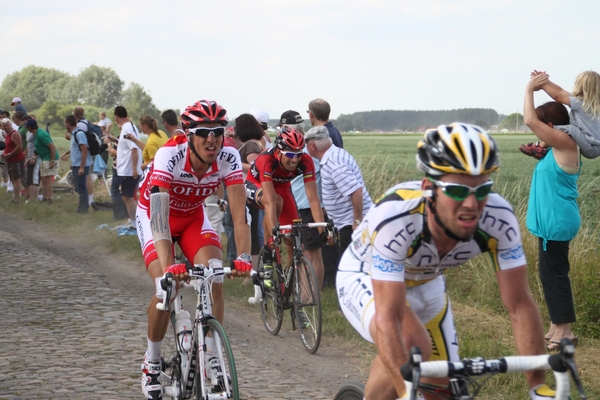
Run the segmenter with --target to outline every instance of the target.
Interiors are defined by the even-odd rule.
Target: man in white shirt
[[[135,221],[135,215],[137,204],[135,194],[138,189],[139,178],[142,172],[141,169],[142,157],[140,148],[129,138],[134,138],[139,139],[139,131],[129,119],[126,108],[122,106],[117,106],[114,111],[114,118],[116,122],[121,128],[117,150],[117,172],[119,181],[120,193],[127,209],[128,214],[130,221]]]
[[[309,154],[320,161],[322,193],[323,204],[328,216],[333,220],[340,233],[340,248],[342,253],[350,243],[353,230],[359,225],[363,217],[372,206],[372,202],[365,186],[361,172],[354,158],[346,151],[334,145],[325,126],[317,126],[310,129],[304,137]]]

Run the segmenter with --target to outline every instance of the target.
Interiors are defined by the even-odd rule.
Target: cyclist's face
[[[298,166],[302,153],[301,151],[287,150],[280,150],[281,158],[280,158],[282,166],[287,170],[291,171],[295,170]],[[292,155],[292,157],[288,157],[288,155]]]
[[[435,209],[438,217],[445,226],[458,237],[466,239],[472,236],[475,232],[477,228],[479,219],[487,202],[487,197],[481,200],[476,199],[475,194],[471,193],[462,201],[455,200],[444,193],[441,187],[436,186],[426,178],[423,181],[423,188],[435,191]],[[474,176],[458,174],[448,174],[437,179],[443,182],[452,183],[469,186],[473,188],[478,186],[488,181],[489,175]],[[434,227],[441,231],[442,229],[434,220],[431,214],[428,224],[435,224]]]
[[[196,151],[208,165],[215,161],[223,145],[224,135],[217,136],[210,132],[206,138],[200,136],[193,133],[188,130],[188,140],[191,140]],[[204,124],[195,125],[194,128],[214,128],[221,127],[221,125],[217,123],[206,123]]]

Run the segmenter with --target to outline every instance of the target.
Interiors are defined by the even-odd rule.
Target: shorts
[[[193,263],[194,257],[200,249],[205,246],[214,246],[221,249],[221,245],[219,237],[210,224],[209,220],[205,216],[200,208],[193,213],[185,216],[176,216],[170,215],[169,220],[169,225],[172,236],[176,238],[179,245],[185,257]],[[136,221],[138,238],[140,242],[146,268],[153,261],[158,259],[154,244],[148,211],[138,207],[136,211]]]
[[[34,164],[30,164],[26,161],[25,168],[26,172],[25,174],[26,178],[24,184],[26,186],[34,185],[39,187],[40,181],[40,177],[41,159],[36,157]]]
[[[118,176],[118,184],[120,188],[120,193],[122,197],[126,197],[133,198],[135,194],[138,189],[139,181],[139,177],[135,178],[131,176]]]
[[[12,181],[21,179],[24,175],[25,170],[24,167],[24,159],[16,162],[8,162],[6,163],[8,171],[9,179]]]
[[[406,287],[406,296],[407,304],[416,314],[423,323],[430,336],[433,349],[430,360],[435,361],[445,360],[454,362],[459,361],[457,340],[450,301],[445,290],[445,283],[442,275],[426,283],[412,287]],[[371,321],[376,313],[371,277],[367,272],[357,271],[353,265],[350,272],[347,269],[349,263],[360,264],[360,262],[346,252],[342,257],[336,280],[336,285],[340,307],[346,318],[358,333],[366,340],[373,343],[369,328]]]
[[[58,173],[58,167],[59,163],[58,160],[55,160],[54,167],[50,169],[50,162],[52,161],[42,161],[41,166],[40,173],[41,177],[56,176]]]
[[[287,184],[274,186],[275,193],[281,197],[283,201],[283,205],[281,213],[279,216],[279,223],[282,225],[292,224],[294,219],[299,219],[298,211],[294,197],[291,190],[291,184]],[[264,209],[262,202],[263,193],[262,188],[257,186],[252,182],[246,181],[245,183],[247,200],[248,203],[253,206],[260,209]]]
[[[314,250],[321,249],[324,244],[321,239],[317,228],[302,228],[301,239],[304,249],[309,250]],[[315,222],[310,209],[299,209],[299,215],[303,223],[310,223]]]

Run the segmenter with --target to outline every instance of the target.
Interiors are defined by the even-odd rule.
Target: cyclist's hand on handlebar
[[[173,275],[173,279],[176,281],[184,281],[189,282],[190,279],[189,276],[186,264],[182,263],[178,264],[175,264],[171,265],[166,269],[165,274],[170,273]]]
[[[242,253],[236,260],[232,261],[231,268],[237,271],[234,275],[242,276],[246,276],[252,269],[252,263],[251,256],[246,253]]]
[[[267,242],[264,247],[268,250],[274,250],[276,246],[277,245],[275,236],[270,236],[267,241]]]
[[[334,232],[328,230],[324,230],[320,235],[320,239],[321,239],[323,243],[325,243],[330,246],[334,245],[335,244],[337,240],[336,235],[332,233]]]

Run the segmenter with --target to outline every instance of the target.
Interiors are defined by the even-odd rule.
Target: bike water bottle
[[[191,348],[191,341],[192,325],[190,319],[190,313],[182,308],[176,313],[176,324],[177,338],[182,347],[185,352],[189,352]]]

